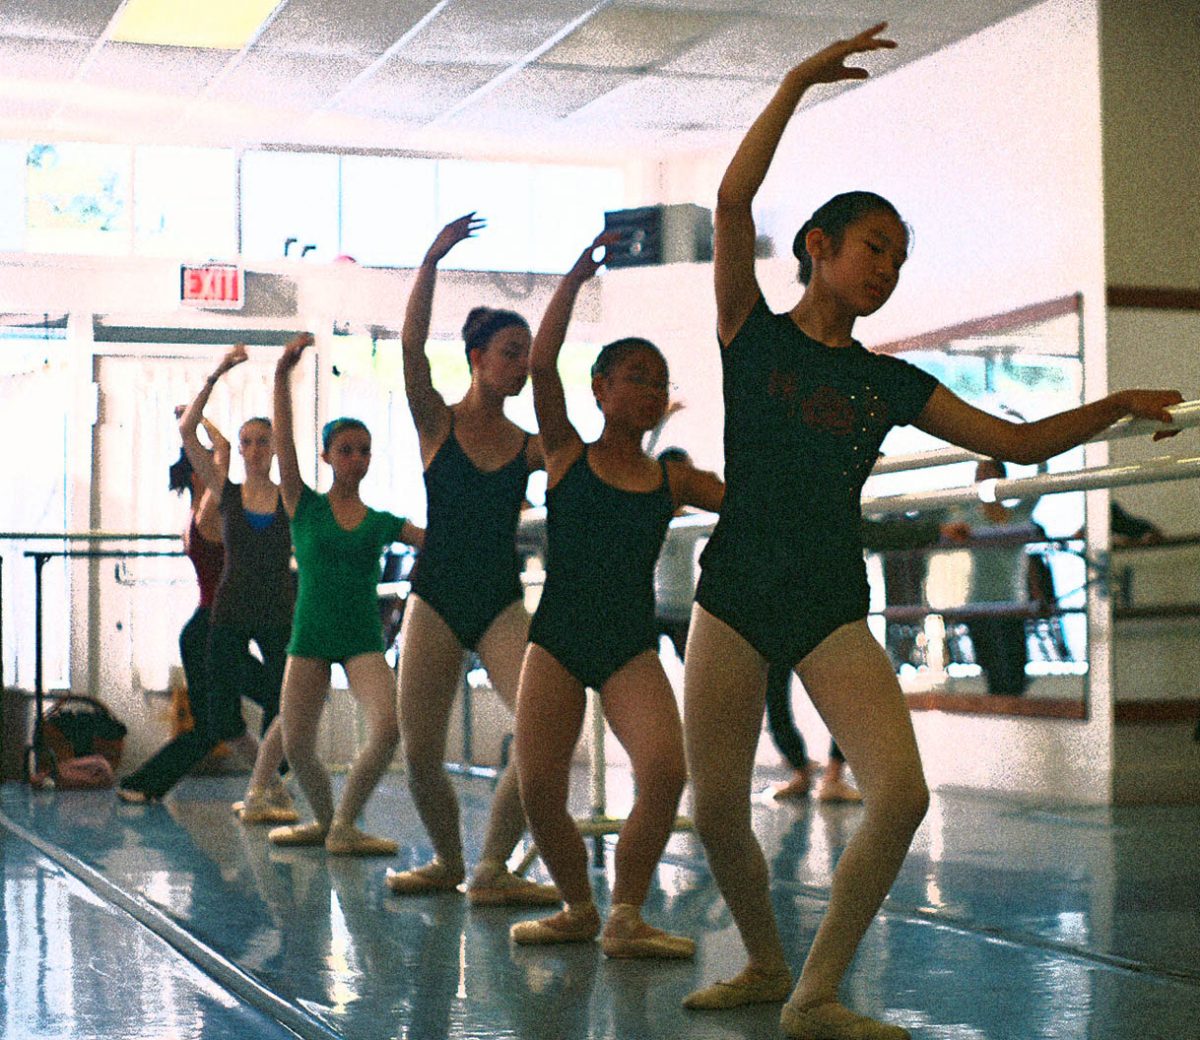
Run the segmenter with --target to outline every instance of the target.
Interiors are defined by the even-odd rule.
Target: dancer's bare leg
[[[270,832],[271,840],[280,843],[314,844],[323,841],[333,817],[333,800],[329,776],[317,753],[317,738],[320,722],[329,688],[330,662],[319,658],[288,657],[282,690],[280,717],[284,750],[301,789],[314,814],[315,822],[298,828],[284,827]]]
[[[352,762],[342,793],[334,814],[334,822],[352,827],[392,761],[400,741],[400,735],[395,710],[394,677],[381,651],[359,654],[347,660],[344,665],[351,692],[366,718],[367,738]]]
[[[717,983],[691,994],[685,1001],[686,1007],[719,1008],[784,999],[792,984],[770,897],[768,866],[751,825],[751,790],[755,755],[762,727],[767,671],[766,661],[734,630],[698,605],[694,606],[685,662],[685,696],[684,727],[688,766],[693,784],[694,820],[717,884],[729,907],[749,957],[747,968],[732,980]]]
[[[401,629],[398,701],[409,787],[419,815],[435,851],[436,861],[428,867],[435,868],[439,887],[452,888],[464,879],[464,870],[458,799],[444,767],[449,720],[462,675],[463,649],[442,616],[417,595],[409,596]]]
[[[522,603],[516,601],[497,616],[479,642],[478,653],[497,693],[511,714],[515,716],[520,675],[527,642],[530,619]],[[515,750],[498,779],[492,801],[482,854],[484,863],[506,865],[527,826],[520,797],[519,776]]]
[[[801,662],[796,671],[855,775],[864,796],[865,816],[840,858],[833,877],[828,910],[818,930],[790,1005],[801,1008],[837,1000],[838,990],[858,946],[899,871],[914,834],[926,812],[929,798],[909,712],[887,654],[872,636],[864,620],[838,628]]]

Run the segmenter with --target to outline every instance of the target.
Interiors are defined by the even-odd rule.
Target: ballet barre
[[[180,550],[108,550],[87,548],[73,549],[69,547],[55,550],[43,549],[26,550],[23,555],[34,562],[35,586],[35,620],[34,683],[35,715],[33,741],[25,750],[24,760],[27,774],[40,768],[42,756],[47,752],[42,731],[46,695],[43,672],[43,569],[49,560],[56,557],[96,559],[101,558],[179,557],[184,555]],[[0,540],[32,541],[82,542],[90,544],[109,541],[146,541],[180,540],[180,534],[142,534],[119,532],[88,531],[84,532],[0,532]],[[3,589],[0,585],[0,602]]]
[[[919,512],[927,509],[981,502],[988,503],[1060,493],[1200,478],[1200,455],[1186,456],[1164,456],[1136,463],[1120,464],[1012,479],[990,479],[956,488],[910,492],[895,495],[867,497],[862,500],[863,515],[904,512]]]

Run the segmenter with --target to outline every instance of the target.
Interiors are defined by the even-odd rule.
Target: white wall
[[[1200,139],[1195,114],[1200,105],[1200,26],[1194,4],[1140,3],[1135,0],[1103,0],[1100,7],[1107,275],[1111,285],[1199,291],[1200,287]],[[1111,386],[1167,386],[1179,388],[1187,399],[1200,397],[1200,312],[1119,308],[1108,312],[1108,360]],[[1115,697],[1118,702],[1189,700],[1200,698],[1200,627],[1194,617],[1171,620],[1117,622],[1114,632]],[[1191,740],[1194,720],[1175,723],[1122,725],[1116,734],[1114,780],[1118,799],[1125,801],[1200,800],[1200,745]],[[1132,568],[1135,604],[1200,602],[1200,549],[1141,550],[1114,556],[1115,566]],[[1168,535],[1200,534],[1200,486],[1194,481],[1122,489],[1113,496],[1127,509],[1158,523]],[[1156,445],[1121,442],[1113,447],[1114,460],[1125,462],[1155,454],[1194,454],[1199,450],[1195,431]]]

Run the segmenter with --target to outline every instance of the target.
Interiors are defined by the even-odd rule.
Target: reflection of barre
[[[1086,607],[1055,607],[1049,611],[1039,603],[998,601],[994,602],[982,602],[951,607],[934,607],[926,604],[898,605],[871,612],[871,616],[881,617],[890,622],[906,622],[921,621],[930,616],[939,616],[950,622],[968,622],[981,619],[1003,617],[1019,618],[1029,620],[1068,614],[1086,614]]]
[[[1185,429],[1200,426],[1200,401],[1190,401],[1168,408],[1173,420],[1170,427],[1151,420],[1125,418],[1118,421],[1096,436],[1093,441],[1110,440],[1151,434],[1168,429]],[[891,455],[880,459],[871,471],[873,476],[889,473],[947,465],[970,461],[978,461],[988,457],[962,448],[949,447],[932,451]]]

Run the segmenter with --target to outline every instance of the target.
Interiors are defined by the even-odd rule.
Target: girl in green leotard
[[[314,822],[272,829],[269,840],[278,845],[324,845],[329,853],[341,855],[392,855],[397,843],[362,833],[354,823],[392,758],[399,741],[392,674],[383,656],[384,644],[376,597],[383,548],[398,540],[421,546],[424,532],[401,516],[368,508],[359,497],[359,486],[371,463],[371,436],[365,425],[354,419],[336,419],[324,428],[322,458],[333,469],[333,485],[327,493],[317,494],[300,477],[293,432],[290,374],[313,337],[305,332],[289,342],[277,364],[274,386],[275,428],[283,504],[290,519],[299,575],[299,588],[282,694],[283,739],[286,756],[313,811]],[[316,739],[333,661],[341,664],[367,718],[368,736],[350,768],[340,801],[335,808],[329,776],[317,754]]]

